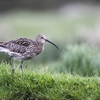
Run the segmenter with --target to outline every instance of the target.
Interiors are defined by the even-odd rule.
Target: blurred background
[[[18,38],[23,37],[29,38],[34,40],[38,34],[42,33],[43,34],[50,40],[56,44],[61,50],[60,52],[54,47],[51,45],[47,43],[45,45],[45,49],[43,53],[42,53],[31,61],[26,61],[24,64],[24,68],[28,69],[39,70],[43,70],[49,71],[52,73],[56,72],[59,73],[67,73],[76,74],[84,76],[92,76],[96,75],[100,76],[100,5],[100,1],[98,0],[67,0],[14,0],[1,0],[0,3],[0,41],[7,41]],[[8,62],[8,56],[4,54],[0,53],[0,61],[3,62]]]

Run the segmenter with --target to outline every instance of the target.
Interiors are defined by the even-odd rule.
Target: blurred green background
[[[48,0],[28,0],[24,1],[20,0],[19,1],[9,0],[0,1],[0,41],[7,41],[18,38],[23,37],[29,38],[34,40],[39,33],[43,34],[50,40],[56,44],[61,50],[60,52],[54,47],[51,45],[47,43],[45,45],[45,49],[43,53],[42,53],[31,61],[25,61],[24,66],[22,67],[29,69],[38,70],[36,69],[42,70],[42,66],[45,70],[52,72],[65,73],[78,74],[84,76],[89,76],[98,75],[100,76],[100,25],[100,11],[99,0],[87,1],[88,0],[83,1],[83,0],[79,1],[75,0],[74,2],[69,0],[58,0],[52,1]],[[8,56],[4,54],[0,53],[0,61],[3,62],[8,62]]]

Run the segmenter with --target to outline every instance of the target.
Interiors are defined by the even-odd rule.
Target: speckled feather
[[[43,44],[42,46],[40,43],[40,45],[35,41],[34,41],[30,39],[24,38],[20,38],[16,40],[12,40],[8,42],[1,42],[0,45],[1,46],[8,49],[12,52],[19,53],[23,55],[25,55],[30,54],[30,55],[34,53],[37,55],[40,53],[41,53],[42,49]]]

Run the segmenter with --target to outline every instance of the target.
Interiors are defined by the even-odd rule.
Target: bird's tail
[[[0,44],[3,43],[5,42],[1,42],[0,40]]]
[[[0,40],[0,52],[2,52],[10,54],[10,51],[6,48],[5,43],[6,42],[1,42]]]
[[[0,40],[0,47],[3,47],[3,43],[5,42],[1,42]]]

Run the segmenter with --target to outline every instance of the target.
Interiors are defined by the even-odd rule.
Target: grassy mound
[[[16,69],[15,73],[13,75],[11,72],[10,66],[8,65],[3,64],[1,65],[0,66],[0,99],[15,100],[99,100],[100,98],[100,81],[98,77],[83,77],[85,78],[78,76],[73,76],[69,74],[51,74],[47,72],[41,72],[41,73],[33,71],[29,71],[25,70],[23,74],[19,69]]]

